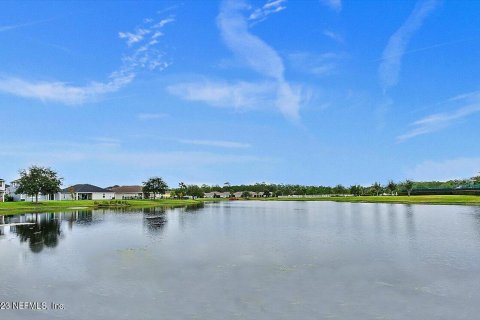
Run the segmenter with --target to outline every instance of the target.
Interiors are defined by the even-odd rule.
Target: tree
[[[178,197],[182,199],[186,194],[187,189],[187,185],[183,182],[180,182],[179,185],[179,190],[177,190],[177,193],[176,191]]]
[[[231,192],[230,187],[231,186],[230,182],[226,181],[228,182],[224,182],[224,185],[223,190],[226,192]]]
[[[248,198],[252,197],[252,194],[248,191],[244,191],[243,193],[242,191],[241,197],[244,198]]]
[[[376,182],[371,186],[373,187],[371,187],[373,191],[376,195],[377,197],[381,191],[382,187],[380,184],[381,183]]]
[[[188,196],[192,196],[194,198],[202,198],[204,197],[204,193],[201,187],[200,187],[196,185],[188,185],[186,188],[186,193]]]
[[[355,196],[360,196],[360,195],[362,191],[362,187],[359,185],[352,185],[350,188],[350,193],[354,195]]]
[[[155,201],[156,195],[157,194],[163,194],[167,191],[168,187],[168,186],[161,177],[153,177],[142,183],[144,184],[143,185],[143,193],[144,193],[148,194],[153,193],[153,198]]]
[[[339,184],[333,188],[333,193],[337,195],[341,194],[345,194],[347,190],[346,189],[343,185]]]
[[[390,192],[392,196],[395,191],[396,191],[398,187],[396,183],[392,180],[391,179],[388,183],[387,188]]]
[[[19,170],[20,178],[18,181],[19,186],[15,192],[17,194],[26,194],[29,196],[35,196],[35,202],[38,202],[38,195],[41,194],[48,195],[56,193],[60,191],[60,187],[64,178],[58,177],[57,172],[47,167],[42,167],[33,165],[27,170]]]
[[[472,177],[471,179],[474,184],[480,184],[480,173],[479,171],[479,175]]]
[[[407,191],[408,196],[410,196],[414,186],[414,182],[411,180],[407,179],[403,184],[404,187]]]

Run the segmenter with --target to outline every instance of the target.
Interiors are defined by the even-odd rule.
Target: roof
[[[143,191],[143,186],[135,185],[133,186],[121,186],[109,188],[109,190],[110,190],[117,193],[142,193]]]
[[[95,192],[100,192],[104,193],[113,192],[90,184],[78,184],[69,187],[62,190],[64,192],[70,192],[69,188],[70,189],[73,188],[74,192],[77,193],[88,192],[86,193]]]

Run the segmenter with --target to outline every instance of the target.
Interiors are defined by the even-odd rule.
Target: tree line
[[[347,187],[340,184],[333,186],[289,184],[278,184],[262,183],[234,185],[226,181],[222,186],[218,185],[211,186],[204,184],[200,186],[181,182],[175,187],[171,188],[160,176],[152,177],[143,182],[143,193],[154,198],[169,191],[171,197],[177,198],[192,197],[204,197],[205,193],[212,192],[227,192],[231,194],[242,192],[242,197],[249,197],[254,193],[262,192],[266,197],[291,196],[334,195],[375,196],[386,194],[395,195],[399,192],[406,192],[409,196],[412,190],[416,189],[437,188],[453,188],[478,185],[480,188],[480,175],[468,179],[452,180],[442,182],[434,181],[417,182],[410,180],[399,182],[389,181],[385,184],[376,182],[369,186],[353,185]],[[17,194],[26,194],[35,198],[37,203],[39,194],[50,195],[61,191],[60,187],[63,181],[57,172],[47,167],[31,166],[30,168],[19,171]]]

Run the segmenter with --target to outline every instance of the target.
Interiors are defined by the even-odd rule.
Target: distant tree
[[[204,197],[204,193],[201,187],[200,187],[196,185],[189,185],[187,186],[186,187],[186,195],[191,196],[194,198],[202,198]]]
[[[231,185],[230,182],[226,181],[228,182],[224,182],[224,184],[223,191],[227,192],[231,192],[231,188],[230,190]]]
[[[35,196],[35,202],[38,202],[38,198],[39,194],[50,195],[59,192],[63,179],[64,178],[58,177],[58,173],[47,167],[35,166],[35,165],[25,170],[19,170],[20,178],[18,181],[19,186],[15,192],[17,194],[26,194],[29,196]]]
[[[391,179],[388,183],[387,188],[390,192],[392,196],[393,195],[395,191],[396,191],[398,187],[396,183],[392,180]]]
[[[372,186],[371,188],[375,195],[378,196],[379,196],[380,192],[381,192],[382,188],[381,184],[377,182],[375,182]]]
[[[347,190],[343,185],[339,184],[333,188],[333,193],[336,194],[344,194],[348,191]]]
[[[474,184],[480,184],[480,173],[479,171],[479,175],[472,177],[471,179]]]
[[[248,191],[244,191],[243,193],[242,191],[241,197],[243,198],[247,198],[252,197],[252,194]]]
[[[408,196],[410,196],[414,186],[414,182],[411,180],[407,179],[403,184],[403,186],[407,191]]]
[[[352,185],[350,188],[350,193],[354,195],[355,196],[360,196],[362,191],[362,187],[359,185]]]
[[[156,197],[156,194],[163,194],[167,191],[168,187],[168,186],[161,177],[153,177],[142,183],[144,184],[143,185],[143,193],[150,194],[152,192],[153,196],[154,201]]]
[[[187,185],[183,182],[180,182],[179,185],[179,190],[178,188],[176,192],[177,196],[177,197],[182,199],[186,194],[187,189]]]

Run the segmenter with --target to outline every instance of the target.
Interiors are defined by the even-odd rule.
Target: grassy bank
[[[161,206],[164,207],[179,207],[189,205],[194,205],[209,201],[215,201],[218,199],[199,199],[191,200],[162,199],[158,200],[136,200],[106,201],[83,200],[47,201],[35,203],[36,202],[0,202],[0,215],[5,215],[18,214],[32,212],[39,212],[63,210],[87,209],[104,208],[124,208],[147,207]]]
[[[446,204],[469,205],[480,205],[480,196],[462,195],[429,195],[423,196],[361,196],[355,197],[351,196],[345,197],[330,197],[308,198],[267,198],[261,199],[255,198],[255,200],[278,201],[325,201],[348,202],[378,203],[387,203],[410,204]]]
[[[200,204],[206,202],[227,200],[225,199],[200,199],[190,200],[163,199],[159,200],[136,200],[108,201],[78,200],[80,201],[48,201],[36,203],[28,202],[0,202],[0,215],[5,215],[18,214],[32,212],[39,212],[65,210],[104,208],[132,208],[161,206],[166,207],[177,207]],[[480,196],[460,195],[430,195],[426,196],[374,196],[344,197],[292,198],[252,198],[247,200],[274,201],[328,201],[360,203],[386,203],[409,204],[444,204],[467,205],[480,205]]]

